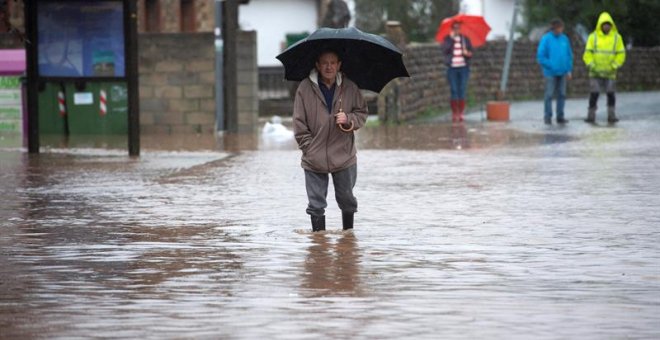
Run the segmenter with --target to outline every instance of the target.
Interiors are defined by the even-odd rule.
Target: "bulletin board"
[[[40,77],[92,78],[97,77],[125,77],[126,73],[125,51],[124,12],[124,1],[110,0],[80,1],[61,1],[50,0],[37,2],[38,72]]]

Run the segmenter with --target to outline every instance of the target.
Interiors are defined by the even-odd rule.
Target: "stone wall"
[[[209,133],[215,131],[215,112],[216,108],[215,91],[215,58],[214,37],[213,33],[178,33],[174,34],[141,34],[139,38],[140,116],[142,133]],[[239,130],[248,130],[257,122],[258,112],[258,74],[256,60],[256,32],[240,32],[238,38],[238,120]]]
[[[199,0],[195,2],[195,16],[196,32],[211,32],[214,30],[215,22],[214,1],[201,1]]]
[[[210,34],[179,34],[140,34],[139,39],[139,57],[140,113],[141,131],[145,133],[176,133],[213,132],[215,128],[215,73],[214,36]]]
[[[405,120],[413,118],[418,114],[430,109],[447,108],[449,99],[449,89],[446,79],[446,68],[442,61],[440,46],[436,44],[411,44],[406,48],[404,60],[412,78],[398,80],[390,84],[379,98],[379,114],[383,120]],[[475,51],[475,55],[471,63],[471,72],[468,90],[468,101],[473,104],[486,102],[494,99],[499,88],[506,46],[506,41],[491,42]],[[541,98],[543,94],[544,81],[540,67],[536,61],[536,42],[515,42],[507,89],[507,99]],[[619,72],[618,83],[618,91],[627,91],[660,89],[660,47],[648,48],[639,47],[628,51],[626,63]],[[574,65],[573,80],[569,83],[568,96],[582,96],[588,92],[588,76],[582,60],[583,45],[574,45],[573,49],[575,58]]]
[[[160,32],[165,33],[173,33],[181,31],[181,13],[180,0],[159,0],[160,4],[161,13],[160,14]]]
[[[257,35],[256,31],[239,31],[237,39],[238,40],[237,63],[237,93],[238,123],[238,130],[241,131],[251,130],[258,122],[259,103],[258,94],[259,89],[258,82],[257,49]]]

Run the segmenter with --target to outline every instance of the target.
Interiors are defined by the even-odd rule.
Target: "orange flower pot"
[[[510,106],[509,102],[503,101],[489,101],[486,108],[487,114],[487,119],[491,121],[509,121],[509,110]]]

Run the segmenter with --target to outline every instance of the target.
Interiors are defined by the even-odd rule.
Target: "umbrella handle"
[[[348,132],[352,132],[354,129],[354,125],[353,121],[349,122],[351,123],[350,127],[348,129],[344,128],[341,124],[337,124],[337,125],[339,128],[341,130],[348,133]]]
[[[348,132],[352,132],[354,129],[354,123],[353,121],[349,122],[351,123],[349,128],[345,128],[341,125],[343,124],[337,124],[337,125],[339,128],[341,130],[348,133]],[[334,116],[336,116],[340,113],[344,113],[343,109],[341,106],[341,99],[340,97],[339,102],[340,107],[338,113]]]

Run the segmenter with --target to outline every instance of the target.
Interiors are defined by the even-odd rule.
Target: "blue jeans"
[[[566,75],[561,76],[555,76],[545,77],[546,81],[545,83],[544,106],[544,117],[546,120],[550,120],[553,114],[552,109],[552,100],[556,92],[557,98],[556,108],[557,114],[557,119],[559,120],[564,119],[564,110],[566,95]]]
[[[455,68],[451,67],[448,67],[447,72],[447,78],[450,86],[451,96],[451,100],[464,99],[466,96],[467,84],[470,72],[469,67],[465,66],[466,67],[459,67]]]

